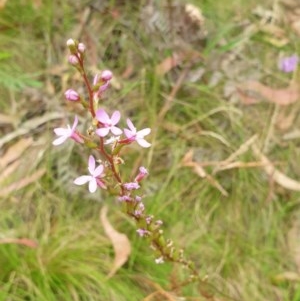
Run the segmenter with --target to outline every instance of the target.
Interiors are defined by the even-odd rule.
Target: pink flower
[[[76,91],[72,89],[68,89],[64,94],[66,99],[70,101],[76,101],[80,100],[80,96],[79,95]]]
[[[124,201],[128,202],[132,201],[132,198],[129,196],[126,195],[118,197],[118,200],[122,202]]]
[[[71,129],[70,125],[67,125],[67,128],[55,128],[54,131],[57,136],[60,136],[51,143],[54,145],[59,145],[63,143],[69,138],[70,138],[76,141],[76,142],[83,143],[84,141],[76,132],[76,127],[78,123],[78,119],[76,115]]]
[[[149,225],[149,223],[150,225],[153,219],[153,216],[147,216],[145,219],[147,224]]]
[[[147,148],[151,146],[152,145],[143,138],[149,134],[150,134],[151,130],[150,128],[146,128],[139,131],[137,131],[130,119],[127,119],[127,124],[129,128],[130,129],[124,129],[124,132],[129,141],[135,141],[141,146],[145,148]]]
[[[151,233],[147,230],[143,229],[137,229],[136,232],[140,235],[138,236],[143,237],[148,235]]]
[[[134,214],[138,217],[140,217],[144,211],[145,209],[145,207],[143,203],[141,202],[139,203],[138,203],[137,207],[134,212]]]
[[[130,191],[132,190],[136,190],[140,188],[139,184],[135,182],[131,182],[127,183],[124,183],[123,186],[126,190]]]
[[[115,135],[120,135],[122,134],[122,130],[119,128],[115,126],[119,121],[120,119],[120,112],[118,111],[113,112],[113,113],[110,119],[109,115],[102,109],[100,109],[96,112],[96,116],[97,120],[103,125],[101,125],[102,127],[96,130],[97,135],[99,135],[101,137],[105,137],[110,131]]]
[[[285,57],[280,60],[278,66],[280,70],[286,73],[288,73],[293,72],[297,67],[297,63],[298,65],[299,60],[298,56],[295,54],[289,57]]]
[[[79,177],[74,180],[74,184],[78,185],[82,185],[87,183],[88,181],[89,183],[89,192],[94,193],[99,185],[101,188],[105,188],[105,184],[103,183],[99,177],[104,176],[102,175],[104,168],[104,167],[101,163],[97,168],[96,165],[95,158],[91,155],[90,154],[88,165],[88,169],[90,173],[90,175],[84,175]]]
[[[138,182],[142,181],[148,174],[148,172],[146,168],[142,166],[139,169],[139,174],[136,176],[135,181]]]

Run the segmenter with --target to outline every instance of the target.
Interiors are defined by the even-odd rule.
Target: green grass
[[[195,262],[201,276],[208,276],[208,290],[217,295],[220,300],[271,300],[300,301],[300,282],[287,279],[277,281],[278,277],[286,272],[298,273],[294,259],[288,247],[287,237],[294,217],[299,213],[299,193],[286,190],[270,180],[262,168],[238,168],[219,172],[214,176],[229,194],[225,197],[205,179],[198,177],[190,168],[182,166],[181,159],[192,148],[195,159],[200,162],[225,160],[254,134],[259,134],[258,143],[263,146],[275,106],[269,103],[260,103],[253,106],[246,106],[225,100],[223,91],[226,75],[214,88],[208,85],[213,71],[210,62],[219,60],[237,46],[243,37],[236,22],[247,18],[254,20],[251,11],[259,1],[210,1],[193,2],[202,8],[210,31],[206,44],[197,50],[205,55],[206,60],[195,63],[191,69],[207,68],[200,82],[184,81],[163,120],[159,120],[158,115],[182,71],[182,66],[176,68],[163,77],[155,75],[155,68],[174,49],[170,46],[161,51],[155,44],[156,40],[143,30],[137,13],[144,0],[132,5],[108,1],[104,10],[94,11],[84,28],[82,38],[92,53],[88,63],[96,62],[96,68],[111,68],[122,88],[109,90],[106,106],[120,109],[124,116],[130,116],[138,125],[153,128],[153,145],[150,150],[129,149],[126,153],[126,163],[123,167],[123,173],[130,176],[131,167],[141,163],[149,167],[150,176],[143,184],[147,211],[164,221],[164,233]],[[39,166],[48,170],[39,181],[0,199],[0,237],[25,237],[38,241],[38,248],[32,249],[14,244],[0,244],[0,301],[57,301],[79,300],[112,301],[141,300],[162,287],[166,292],[171,285],[187,277],[185,269],[170,264],[156,265],[150,249],[136,234],[133,222],[121,213],[114,198],[105,194],[90,197],[85,188],[72,187],[72,180],[83,171],[87,155],[83,148],[70,146],[54,149],[51,144],[52,130],[60,121],[55,121],[32,132],[35,138],[42,136],[47,140],[44,156]],[[83,110],[64,105],[62,93],[71,86],[83,87],[79,78],[71,79],[76,73],[66,63],[65,41],[71,37],[80,22],[85,1],[73,6],[71,1],[45,1],[37,8],[24,1],[8,1],[5,9],[0,12],[0,23],[3,29],[0,33],[0,82],[3,86],[0,96],[1,114],[18,113],[21,121],[51,111],[65,111],[70,121],[73,117],[74,111],[84,117]],[[264,42],[259,33],[250,38],[241,53],[250,61],[259,59],[263,82],[279,86],[286,86],[288,76],[277,71],[276,58],[280,50]],[[109,220],[116,229],[126,234],[132,243],[132,253],[129,260],[111,279],[107,279],[113,260],[113,250],[98,217],[103,204],[109,204]],[[282,141],[280,132],[276,129],[267,157],[279,163],[278,168],[296,180],[300,176],[298,140]],[[175,292],[189,300],[203,300],[200,284],[193,283]],[[257,160],[250,149],[236,159],[246,162]],[[35,94],[26,94],[27,88],[33,88],[39,100],[40,112],[32,99]],[[298,51],[300,44],[295,42],[283,49],[288,53]],[[128,66],[133,68],[132,75],[124,80],[121,76]],[[0,133],[4,135],[15,129],[3,126]],[[49,68],[63,66],[64,70],[50,73]],[[170,300],[161,295],[150,300]],[[212,173],[214,167],[208,166],[205,171]],[[115,9],[119,15],[114,18],[111,13]],[[296,104],[290,110],[299,110]],[[249,71],[258,67],[253,64]]]

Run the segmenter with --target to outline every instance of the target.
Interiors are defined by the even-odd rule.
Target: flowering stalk
[[[120,170],[120,166],[124,161],[121,157],[121,153],[123,148],[135,142],[145,149],[152,145],[144,138],[151,133],[150,127],[138,131],[130,119],[125,120],[128,128],[122,128],[118,125],[121,118],[121,113],[116,110],[110,115],[104,109],[100,107],[102,96],[109,86],[112,78],[112,72],[108,70],[104,70],[101,74],[96,74],[91,85],[89,81],[84,67],[85,51],[85,45],[69,38],[67,45],[70,51],[70,55],[68,61],[72,65],[80,72],[88,92],[88,99],[86,100],[73,89],[69,89],[65,92],[65,96],[68,101],[75,102],[81,102],[84,107],[88,110],[92,117],[91,126],[87,135],[83,135],[76,130],[78,122],[77,115],[72,127],[54,129],[54,133],[58,136],[53,142],[54,145],[60,145],[70,138],[79,143],[97,151],[99,158],[89,155],[88,166],[89,175],[78,176],[74,181],[75,185],[83,185],[88,183],[89,193],[94,193],[99,189],[104,189],[111,193],[118,193],[118,199],[124,212],[129,216],[135,220],[137,227],[136,231],[139,236],[147,239],[156,256],[155,263],[160,264],[167,262],[171,262],[178,263],[188,268],[190,272],[190,277],[186,283],[192,281],[202,281],[199,277],[198,273],[193,263],[184,257],[183,250],[179,250],[173,246],[173,241],[164,237],[162,227],[163,222],[146,213],[143,197],[139,194],[140,184],[148,175],[148,171],[145,167],[141,166],[138,173],[133,180],[129,181],[123,180]]]

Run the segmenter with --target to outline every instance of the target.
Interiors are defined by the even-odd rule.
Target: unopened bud
[[[76,44],[74,40],[72,39],[68,39],[66,43],[68,47],[72,46],[76,46]]]
[[[75,102],[80,100],[80,96],[79,95],[76,91],[72,89],[68,89],[64,94],[66,99],[70,101],[71,101]]]
[[[86,47],[83,43],[79,43],[78,46],[78,51],[83,54],[85,52],[86,48]]]
[[[78,58],[74,55],[70,55],[68,59],[69,63],[74,66],[76,66],[80,63],[79,62]]]
[[[95,86],[99,83],[100,77],[99,73],[98,75],[97,73],[94,77],[93,82],[93,86]]]
[[[101,80],[105,82],[106,82],[111,80],[113,75],[111,71],[109,70],[104,70],[103,72],[102,70],[101,76]]]
[[[136,176],[135,181],[138,182],[139,182],[145,178],[148,174],[148,172],[146,168],[142,166],[139,168],[139,174]]]
[[[71,53],[73,54],[77,53],[77,43],[76,41],[72,39],[68,39],[66,44],[67,44],[68,47]]]

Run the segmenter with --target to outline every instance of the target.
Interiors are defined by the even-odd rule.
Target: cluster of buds
[[[76,115],[72,126],[69,125],[65,128],[55,128],[54,133],[58,136],[52,143],[56,146],[62,144],[70,139],[81,145],[86,146],[90,153],[92,150],[95,155],[89,153],[87,168],[90,174],[77,177],[74,181],[74,185],[83,185],[88,184],[89,193],[95,193],[99,188],[118,195],[118,199],[125,213],[135,220],[137,225],[137,234],[142,237],[149,239],[151,247],[155,250],[156,257],[155,262],[159,264],[168,261],[177,262],[189,267],[193,275],[197,278],[197,272],[192,266],[189,261],[185,260],[181,251],[177,251],[174,247],[172,241],[164,239],[161,220],[155,220],[153,216],[146,213],[143,197],[139,192],[141,187],[141,183],[148,175],[147,169],[143,166],[140,167],[136,176],[129,181],[124,181],[120,169],[120,165],[125,161],[121,157],[123,148],[133,143],[137,143],[141,148],[147,148],[152,145],[144,138],[151,133],[151,128],[145,128],[138,131],[131,119],[127,118],[125,127],[120,126],[121,114],[119,110],[114,110],[111,114],[101,107],[101,101],[103,93],[107,90],[113,77],[111,70],[105,70],[100,73],[95,75],[92,82],[89,82],[84,66],[85,53],[86,49],[85,45],[70,38],[67,43],[70,53],[68,61],[73,66],[80,72],[86,87],[88,94],[88,98],[86,99],[73,89],[69,89],[64,93],[65,97],[68,101],[81,103],[91,115],[91,121],[86,135],[78,131],[77,127],[79,120]]]

